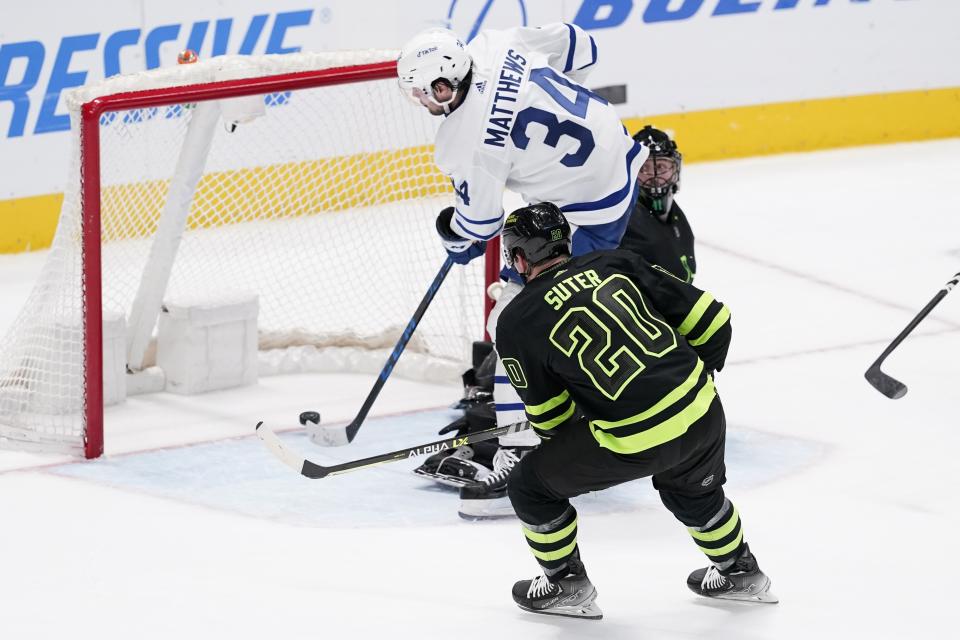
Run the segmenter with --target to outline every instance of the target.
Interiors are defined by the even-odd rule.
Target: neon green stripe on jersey
[[[531,426],[540,430],[549,430],[561,424],[571,417],[574,412],[576,407],[575,403],[571,402],[569,407],[565,412],[553,419],[540,423],[538,423],[531,421]]]
[[[721,310],[716,316],[704,332],[696,339],[689,341],[690,346],[700,346],[709,340],[730,318],[730,310],[724,305]]]
[[[709,292],[704,292],[695,304],[681,324],[677,329],[680,334],[685,336],[700,320],[709,306],[715,299]]]
[[[728,554],[737,548],[743,540],[743,534],[742,529],[735,539],[730,543],[722,547],[714,549],[705,548],[698,545],[699,549],[708,556],[720,556]]]
[[[562,559],[570,555],[577,544],[576,539],[573,542],[557,550],[549,552],[544,552],[531,548],[532,553],[538,558],[545,561],[550,561]]]
[[[569,398],[569,392],[565,389],[561,394],[541,404],[535,405],[526,405],[525,408],[527,414],[536,416],[537,415],[541,415],[560,405]]]
[[[522,526],[524,534],[528,539],[534,542],[544,544],[555,543],[561,541],[573,532],[577,526],[577,517],[570,524],[555,532],[551,533],[541,533],[532,531],[525,526]]]
[[[591,425],[604,430],[631,425],[646,420],[667,409],[685,396],[696,386],[704,367],[702,360],[698,359],[695,367],[686,380],[651,407],[643,412],[619,421],[607,421],[599,420],[591,421]]]
[[[676,415],[655,426],[636,434],[621,437],[617,437],[597,429],[594,423],[589,424],[594,437],[601,446],[616,453],[625,454],[632,454],[644,451],[674,439],[684,434],[693,423],[704,415],[708,410],[716,396],[716,392],[712,378],[708,377],[707,382],[696,396],[693,402]]]
[[[692,528],[688,528],[690,535],[696,539],[708,542],[715,542],[730,534],[734,529],[739,521],[739,517],[736,507],[733,507],[733,511],[728,522],[721,527],[715,530],[707,532],[698,531]]]

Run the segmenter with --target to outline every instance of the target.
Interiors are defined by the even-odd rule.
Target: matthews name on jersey
[[[581,414],[588,422],[593,436],[602,447],[621,454],[635,454],[677,438],[707,412],[716,395],[711,372],[723,367],[731,336],[730,315],[727,307],[706,293],[652,265],[628,250],[599,251],[572,259],[549,269],[530,281],[502,313],[497,330],[497,348],[511,382],[518,391],[533,427],[543,436]]]
[[[502,200],[504,187],[519,193],[528,202],[555,202],[573,226],[573,255],[601,248],[617,247],[636,197],[636,174],[649,152],[629,137],[612,105],[600,96],[579,85],[597,61],[597,48],[593,39],[577,26],[559,23],[538,28],[517,28],[500,31],[484,31],[466,47],[473,60],[472,82],[462,103],[441,124],[436,139],[435,163],[451,180],[458,197],[451,228],[462,237],[488,241],[501,231],[503,215]]]

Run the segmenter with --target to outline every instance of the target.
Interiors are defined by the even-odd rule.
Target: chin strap
[[[471,83],[469,81],[471,74],[468,74],[457,86],[456,88],[453,88],[454,96],[450,101],[441,105],[445,115],[449,115],[458,108],[465,98],[468,90]],[[451,108],[450,105],[457,101],[459,97],[459,102],[456,107]]]

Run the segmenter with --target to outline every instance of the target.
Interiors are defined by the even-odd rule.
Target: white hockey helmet
[[[432,28],[419,33],[404,45],[397,61],[398,82],[403,93],[419,104],[424,104],[424,99],[442,107],[448,112],[451,99],[441,102],[436,99],[432,85],[438,80],[444,80],[452,87],[454,97],[462,82],[472,69],[472,60],[463,42],[451,30],[440,28]]]

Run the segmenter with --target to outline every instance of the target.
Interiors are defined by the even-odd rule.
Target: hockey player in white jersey
[[[637,198],[637,174],[649,151],[630,137],[611,104],[581,85],[598,60],[596,41],[578,26],[559,23],[538,27],[483,31],[467,46],[451,30],[431,29],[417,35],[404,46],[397,62],[400,88],[433,115],[445,117],[435,139],[435,162],[442,172],[450,178],[456,193],[456,206],[439,213],[436,226],[446,251],[463,265],[484,252],[485,242],[500,234],[504,216],[502,200],[505,187],[520,194],[527,203],[552,201],[563,211],[573,230],[572,255],[618,247]],[[501,438],[492,475],[461,489],[460,515],[470,518],[513,515],[506,493],[506,480],[515,463],[539,441],[532,430]],[[502,426],[526,420],[523,404],[509,383],[503,364],[498,362],[494,389],[497,423]],[[516,272],[506,272],[507,281],[488,320],[488,333],[494,336],[499,313],[519,291],[523,280]]]

